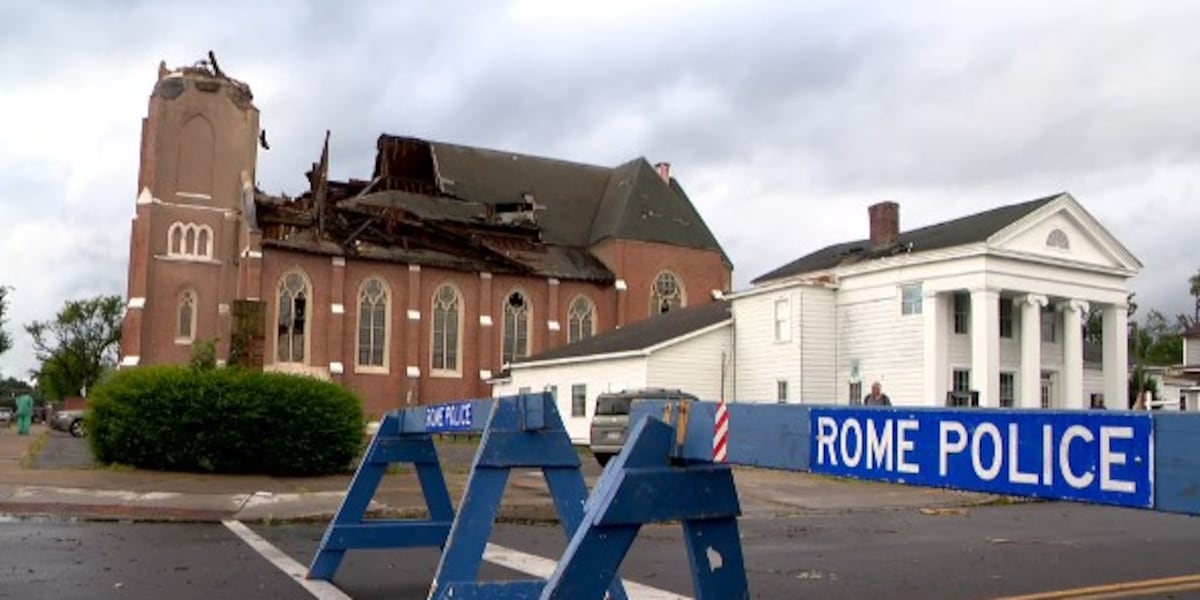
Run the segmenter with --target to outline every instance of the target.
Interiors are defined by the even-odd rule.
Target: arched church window
[[[436,372],[458,372],[460,368],[458,359],[461,352],[461,329],[463,305],[461,295],[455,286],[445,283],[435,292],[433,300],[433,331],[431,369]]]
[[[360,289],[358,313],[358,366],[383,368],[386,364],[387,334],[387,320],[389,301],[387,285],[380,278],[370,278],[364,282]]]
[[[531,312],[528,300],[524,294],[519,291],[514,291],[507,296],[504,305],[504,328],[502,358],[502,364],[510,364],[515,360],[527,356],[529,352],[529,325]]]
[[[299,272],[292,271],[286,274],[280,281],[278,292],[277,347],[277,360],[282,363],[305,363],[308,324],[307,320],[309,299],[311,295],[307,278]]]
[[[184,290],[179,297],[177,307],[177,328],[176,339],[179,341],[192,341],[195,339],[196,325],[196,292],[193,290]]]
[[[651,306],[650,315],[655,315],[664,313],[681,308],[684,304],[684,290],[677,276],[669,271],[664,271],[655,278],[651,293]]]
[[[595,308],[591,300],[585,296],[578,296],[572,302],[569,308],[568,323],[568,343],[574,342],[592,336],[594,332]]]

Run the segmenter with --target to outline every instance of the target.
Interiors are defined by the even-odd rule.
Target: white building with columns
[[[933,406],[962,402],[986,407],[1051,408],[1086,408],[1101,402],[1112,409],[1127,407],[1127,283],[1143,265],[1069,194],[1063,193],[903,232],[899,230],[899,205],[887,201],[870,207],[870,238],[835,245],[813,252],[754,280],[753,288],[730,295],[734,320],[734,387],[737,400],[823,403],[859,400],[873,381],[880,381],[894,405]],[[1090,311],[1099,312],[1103,325],[1101,348],[1085,347],[1082,327]]]

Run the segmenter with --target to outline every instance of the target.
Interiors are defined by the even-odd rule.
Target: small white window
[[[782,404],[788,401],[788,380],[777,380],[777,398],[778,402]]]
[[[1015,374],[1011,372],[1001,372],[999,376],[999,406],[1006,408],[1010,408],[1014,406],[1015,392]]]
[[[572,396],[571,417],[586,417],[586,403],[587,397],[586,384],[572,384],[571,389]]]
[[[958,392],[966,392],[970,390],[970,371],[966,369],[953,369],[952,374],[952,381],[953,391]]]
[[[1055,248],[1063,250],[1070,250],[1070,242],[1068,236],[1060,229],[1053,229],[1048,235],[1046,241],[1046,247]]]
[[[902,315],[912,315],[921,314],[923,296],[921,283],[902,286],[901,291],[902,311]]]
[[[776,342],[789,342],[791,338],[790,311],[790,300],[786,298],[775,300],[774,311],[774,333]]]
[[[970,297],[965,293],[955,293],[953,296],[953,332],[956,334],[967,334],[969,331],[970,307]]]
[[[192,258],[213,259],[213,231],[210,226],[193,223],[174,222],[168,229],[168,247],[167,252],[169,256]]]

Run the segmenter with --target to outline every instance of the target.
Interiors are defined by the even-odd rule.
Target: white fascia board
[[[724,295],[723,299],[729,301],[746,298],[768,293],[773,293],[794,288],[802,287],[811,289],[835,291],[838,288],[834,285],[829,285],[805,280],[793,279],[790,278],[786,280],[776,281],[766,285],[730,293]]]
[[[556,366],[586,362],[594,362],[630,358],[646,357],[656,351],[730,325],[734,322],[731,317],[720,322],[659,343],[655,345],[642,349],[602,354],[595,354],[517,363],[510,365],[510,370],[516,370],[524,368]]]
[[[515,363],[509,365],[509,370],[514,371],[527,368],[567,365],[588,362],[596,362],[621,359],[644,357],[649,355],[649,351],[643,349],[601,354],[586,355],[544,360]]]
[[[649,354],[657,351],[686,341],[729,326],[733,323],[734,318],[729,318],[724,320],[694,331],[669,339],[647,348],[645,352]]]
[[[1132,277],[1137,274],[1137,270],[1123,267],[1108,267],[1091,263],[1044,255],[1011,250],[991,249],[988,254],[995,257],[1006,258],[1028,263],[1036,263],[1082,271],[1127,277]]]

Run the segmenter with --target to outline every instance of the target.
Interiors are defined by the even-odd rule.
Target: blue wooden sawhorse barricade
[[[589,498],[577,459],[551,396],[539,394],[402,411],[389,415],[366,453],[341,509],[331,524],[313,562],[310,577],[330,579],[347,549],[442,546],[443,554],[431,588],[430,598],[479,599],[526,598],[592,600],[625,598],[617,570],[643,524],[676,520],[682,525],[696,597],[703,600],[749,598],[737,521],[740,508],[729,463],[989,492],[1104,503],[1200,515],[1200,459],[1184,450],[1200,432],[1200,416],[1119,412],[962,410],[824,407],[730,404],[728,465],[712,462],[715,403],[643,401],[634,404],[629,442],[605,470]],[[476,578],[511,468],[541,467],[570,543],[552,575],[545,581],[477,582]],[[363,521],[364,512],[388,464],[399,461],[416,464],[431,518],[420,521]],[[452,510],[429,433],[439,431],[483,431],[483,435],[458,513]]]
[[[510,472],[514,468],[540,468],[545,476],[559,519],[569,537],[582,525],[588,493],[580,468],[581,464],[550,395],[542,393],[489,400],[480,400],[389,412],[368,447],[339,510],[331,522],[309,568],[309,578],[331,581],[347,550],[425,547],[440,547],[444,551],[431,587],[430,598],[537,598],[548,582],[539,580],[490,583],[476,580]],[[367,509],[390,463],[413,463],[419,476],[429,514],[429,519],[366,519]],[[447,432],[479,432],[483,433],[458,512],[452,507],[431,434]],[[611,576],[599,583],[599,597],[623,600],[627,597],[619,578]]]

